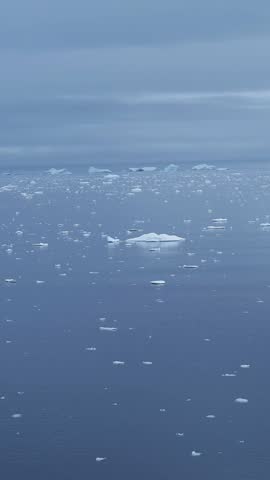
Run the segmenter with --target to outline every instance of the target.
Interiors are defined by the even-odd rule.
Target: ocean
[[[177,169],[131,172],[127,169],[114,167],[112,173],[100,172],[89,174],[86,169],[51,174],[41,170],[0,173],[1,248],[0,413],[1,428],[0,443],[1,474],[7,480],[83,479],[104,480],[174,480],[178,479],[237,480],[268,480],[270,459],[268,442],[270,429],[268,369],[270,361],[269,337],[270,271],[270,167],[240,164],[228,168],[195,170],[186,165]],[[153,233],[176,235],[186,240],[167,242],[131,242],[132,238]],[[107,235],[117,240],[109,244]]]

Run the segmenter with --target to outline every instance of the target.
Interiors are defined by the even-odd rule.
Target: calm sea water
[[[118,177],[83,172],[53,176],[36,171],[0,176],[1,245],[0,416],[0,447],[1,475],[7,480],[83,479],[148,480],[188,479],[227,480],[268,479],[270,464],[269,441],[270,423],[269,410],[270,316],[270,228],[260,225],[270,222],[270,170],[238,167],[225,171],[193,171],[188,168],[172,173],[157,172],[119,173]],[[173,234],[186,238],[184,244],[128,245],[127,239],[151,232]],[[207,230],[215,218],[227,218],[223,230]],[[105,235],[120,238],[120,244],[108,245]],[[151,280],[165,280],[164,286],[151,286]],[[185,269],[183,265],[197,265],[196,270]],[[43,248],[32,245],[40,242],[49,244]]]

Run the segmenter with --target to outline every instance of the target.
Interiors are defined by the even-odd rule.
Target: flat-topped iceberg
[[[182,242],[186,239],[175,235],[161,234],[154,233],[150,233],[148,234],[144,234],[139,237],[131,238],[126,241],[129,243],[150,242]]]

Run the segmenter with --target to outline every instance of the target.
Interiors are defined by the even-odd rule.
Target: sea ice
[[[216,168],[214,165],[204,164],[199,164],[194,166],[193,165],[192,170],[198,170],[196,171],[205,170],[212,170]]]
[[[107,242],[111,244],[115,244],[120,242],[120,241],[118,238],[114,238],[110,236],[107,236]]]
[[[117,328],[115,327],[99,327],[99,330],[102,331],[116,332],[117,330]]]
[[[193,457],[198,457],[202,455],[202,453],[201,452],[193,451],[191,453],[192,458]]]
[[[88,172],[89,174],[96,173],[111,173],[111,170],[107,169],[102,169],[94,167],[89,167]]]
[[[129,243],[150,242],[181,242],[185,241],[185,239],[181,237],[175,235],[161,234],[154,233],[150,233],[148,234],[144,234],[139,237],[131,238],[126,241]]]
[[[248,403],[248,399],[242,398],[236,398],[235,401],[235,403],[246,404]]]

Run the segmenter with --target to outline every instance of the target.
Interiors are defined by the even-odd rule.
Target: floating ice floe
[[[243,404],[247,404],[248,403],[248,399],[244,398],[243,398],[239,397],[241,398],[236,398],[235,401],[235,403]]]
[[[46,172],[52,175],[69,174],[72,172],[67,171],[65,168],[61,169],[52,168],[46,171]]]
[[[183,265],[184,270],[185,269],[189,269],[194,270],[199,268],[199,266],[197,265]]]
[[[120,366],[126,365],[125,364],[125,362],[123,361],[113,361],[113,365]]]
[[[240,365],[240,368],[245,369],[249,369],[250,367],[250,365],[248,364],[244,364]]]
[[[131,167],[130,166],[129,171],[134,172],[152,172],[156,170],[156,167],[152,166],[154,167],[149,167],[145,166],[147,167]]]
[[[8,278],[4,280],[6,283],[11,284],[15,284],[17,282],[16,279],[10,278]]]
[[[97,350],[96,347],[86,347],[85,350],[90,351],[96,351]]]
[[[18,413],[14,413],[14,415],[13,413],[11,417],[14,419],[17,419],[22,417],[22,414]]]
[[[32,245],[33,247],[46,248],[48,247],[48,243],[45,243],[42,242],[38,243],[33,243]]]
[[[104,457],[96,457],[96,462],[102,462],[106,460],[108,458]]]
[[[142,189],[139,187],[136,187],[132,188],[131,192],[134,193],[138,193],[142,192]]]
[[[148,242],[152,243],[157,242],[181,242],[185,241],[185,239],[181,237],[175,235],[161,234],[154,233],[150,233],[148,234],[144,234],[139,237],[133,238],[128,239],[127,242],[130,243]]]
[[[199,164],[194,166],[193,165],[192,170],[198,170],[196,171],[205,170],[212,170],[216,168],[214,165],[204,164]]]
[[[184,435],[184,433],[178,432],[176,434],[177,437],[183,437]]]
[[[89,167],[88,172],[89,174],[98,173],[111,173],[111,170],[107,169],[102,169],[94,167],[90,166],[92,167]]]
[[[209,231],[220,230],[225,230],[225,226],[223,225],[209,225],[211,226],[207,226],[207,230]]]
[[[108,174],[103,178],[110,180],[112,180],[120,178],[120,175],[116,174]]]
[[[194,457],[198,457],[202,455],[202,453],[200,452],[198,452],[194,450],[194,451],[191,452],[191,456]]]
[[[211,415],[207,415],[206,418],[209,419],[215,419],[216,418],[215,415],[209,414]]]
[[[118,238],[114,238],[110,236],[105,237],[107,238],[107,243],[114,244],[120,243],[120,240]]]
[[[142,364],[148,366],[152,365],[154,363],[151,361],[142,361]]]
[[[212,220],[213,223],[220,224],[226,224],[228,220],[227,218],[216,218]]]
[[[170,164],[164,168],[164,172],[171,173],[172,171],[172,173],[177,171],[178,169],[178,165],[172,164]]]
[[[163,280],[152,280],[150,283],[153,285],[164,285],[167,283]]]
[[[99,327],[99,330],[102,331],[116,332],[117,330],[117,328],[115,327]]]
[[[234,373],[226,373],[221,375],[224,377],[236,377],[236,374]]]

